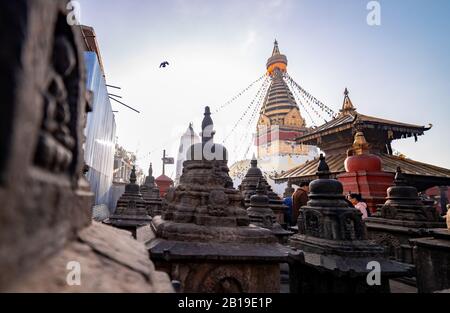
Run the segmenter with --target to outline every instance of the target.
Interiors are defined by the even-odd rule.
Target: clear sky
[[[104,0],[81,0],[81,23],[94,27],[99,41],[108,83],[122,87],[121,95],[126,103],[142,111],[140,115],[115,104],[119,143],[130,150],[138,153],[138,165],[147,169],[149,160],[153,162],[156,176],[160,173],[162,151],[165,147],[175,158],[180,136],[190,122],[194,122],[194,128],[199,131],[204,106],[209,105],[213,110],[228,100],[264,73],[267,59],[271,55],[274,38],[278,39],[281,52],[287,55],[289,62],[288,72],[300,85],[336,111],[341,108],[344,88],[348,86],[352,101],[360,113],[424,126],[431,123],[435,126],[415,143],[413,138],[394,142],[394,148],[410,158],[450,168],[450,0],[381,0],[381,26],[367,25],[367,0]],[[221,141],[240,117],[258,89],[257,85],[225,110],[213,116],[217,133],[217,141]],[[232,152],[237,144],[246,145],[240,139],[244,136],[238,132],[226,146]],[[159,64],[166,60],[170,62],[169,68],[159,69]],[[169,166],[166,171],[169,175],[175,172],[175,167]],[[231,155],[231,159],[238,159],[239,155]]]

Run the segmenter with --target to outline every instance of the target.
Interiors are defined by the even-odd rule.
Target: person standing
[[[368,205],[363,201],[362,196],[361,194],[357,194],[353,193],[349,195],[349,199],[356,209],[357,209],[362,213],[363,217],[363,219],[365,219],[369,217],[369,214]]]
[[[292,220],[291,222],[292,216],[292,209],[293,201],[292,196],[288,196],[283,199],[283,203],[286,207],[286,209],[284,213],[284,219],[285,223],[287,226],[291,226],[292,224]]]
[[[293,201],[292,208],[292,214],[291,225],[296,226],[299,215],[300,208],[306,205],[309,199],[308,195],[309,193],[309,184],[305,182],[303,182],[293,195],[292,197]]]

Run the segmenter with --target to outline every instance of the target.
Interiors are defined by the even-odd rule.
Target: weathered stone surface
[[[122,231],[94,222],[93,225],[81,231],[76,240],[69,243],[67,247],[41,264],[38,271],[34,271],[24,277],[10,288],[7,292],[112,292],[135,292],[139,293],[156,292],[172,292],[172,287],[166,273],[156,272],[152,263],[148,258],[148,253],[143,245],[134,240],[128,232]],[[66,280],[70,272],[67,268],[68,262],[79,262],[81,273],[79,286],[70,286]]]
[[[60,249],[75,235],[76,231],[88,225],[91,221],[92,195],[82,174],[83,163],[82,146],[84,139],[82,128],[87,107],[85,98],[84,65],[81,52],[78,48],[79,38],[74,30],[66,23],[66,1],[20,1],[1,1],[0,6],[0,39],[4,48],[0,54],[0,91],[2,95],[0,144],[0,201],[2,205],[0,212],[0,289],[20,275]]]
[[[232,181],[228,174],[227,153],[224,147],[213,143],[213,124],[207,107],[202,125],[202,143],[194,144],[188,151],[179,186],[169,190],[162,216],[154,217],[152,224],[158,237],[148,244],[151,256],[158,269],[166,271],[172,279],[181,281],[181,291],[186,292],[278,292],[280,287],[279,263],[284,262],[293,251],[278,244],[276,239],[270,230],[250,225],[250,220],[245,209],[240,192],[234,189]]]
[[[383,257],[384,251],[382,247],[368,241],[366,237],[366,232],[361,213],[357,209],[348,206],[344,196],[342,184],[336,180],[329,179],[329,169],[322,154],[318,174],[319,179],[310,183],[310,200],[307,205],[300,210],[298,222],[299,233],[291,237],[289,244],[304,252],[304,261],[296,262],[291,268],[291,292],[312,293],[321,293],[326,292],[341,293],[389,292],[389,278],[409,275],[412,267],[388,260]],[[375,260],[381,267],[381,278],[382,282],[380,286],[368,286],[367,281],[367,275],[371,270],[367,264]]]
[[[414,258],[416,266],[417,276],[417,286],[420,293],[430,293],[450,288],[450,231],[446,229],[434,229],[432,232],[432,237],[425,238],[413,239],[411,241],[414,246]]]
[[[387,190],[388,195],[385,204],[380,207],[376,216],[367,219],[366,222],[368,233],[368,238],[385,247],[388,256],[402,262],[414,264],[412,246],[409,241],[410,239],[430,236],[433,228],[445,228],[445,223],[433,206],[425,205],[419,197],[417,189],[408,185],[399,167],[394,181],[395,185]]]

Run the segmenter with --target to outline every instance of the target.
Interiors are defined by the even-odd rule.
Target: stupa
[[[352,148],[347,151],[347,157],[344,163],[346,172],[338,175],[337,178],[343,185],[344,193],[357,193],[361,194],[371,213],[375,213],[378,205],[383,204],[386,197],[386,190],[393,185],[394,174],[386,172],[381,169],[383,165],[382,160],[378,155],[370,153],[370,145],[367,141],[363,132],[357,131]]]
[[[146,203],[141,194],[140,191],[139,185],[136,184],[136,169],[134,165],[130,175],[130,183],[125,186],[125,192],[118,201],[115,213],[108,218],[104,223],[118,228],[130,231],[135,239],[144,242],[149,239],[150,230],[149,225],[151,221],[151,217],[147,214]]]
[[[153,173],[152,164],[150,164],[148,175],[145,180],[144,183],[140,188],[142,196],[146,203],[146,207],[148,215],[152,217],[161,214],[162,200],[160,196],[160,192],[159,188],[155,185],[155,178],[153,177]]]
[[[439,214],[434,206],[427,205],[419,198],[417,189],[409,185],[400,167],[395,174],[394,186],[389,188],[387,192],[387,200],[384,205],[380,206],[376,216],[367,219],[366,222],[369,238],[384,246],[391,257],[402,262],[414,263],[413,257],[412,246],[409,241],[414,238],[429,237],[433,228],[445,228],[445,221]]]
[[[175,188],[170,189],[166,197],[166,204],[162,215],[154,218],[152,224],[157,238],[147,244],[151,258],[159,269],[166,271],[172,279],[181,282],[181,292],[280,292],[280,272],[279,263],[286,263],[291,250],[279,244],[276,237],[269,230],[251,225],[240,192],[234,189],[232,181],[228,174],[227,157],[227,150],[222,146],[213,142],[214,133],[210,110],[206,107],[202,125],[201,142],[193,145],[189,148],[179,185]]]
[[[310,202],[300,210],[298,222],[299,233],[291,237],[289,242],[291,246],[304,251],[305,262],[298,262],[291,272],[291,292],[310,293],[384,293],[390,291],[389,278],[409,275],[412,267],[401,263],[384,259],[384,249],[380,246],[367,240],[365,227],[362,219],[362,215],[357,209],[348,206],[343,193],[343,186],[339,181],[330,179],[330,171],[323,155],[321,155],[317,174],[319,178],[310,184]],[[379,265],[379,282],[370,287],[367,280],[374,264]]]
[[[270,200],[267,194],[266,185],[265,187],[260,179],[257,185],[256,190],[256,194],[250,197],[250,206],[247,210],[251,223],[256,226],[268,229],[278,238],[280,243],[287,243],[288,237],[294,233],[284,230],[281,226],[276,220],[275,216],[270,206]]]
[[[279,224],[284,225],[284,215],[287,208],[283,203],[283,201],[272,189],[270,185],[265,178],[261,170],[258,166],[258,161],[254,156],[251,162],[251,166],[244,178],[239,188],[244,196],[245,205],[247,208],[250,207],[250,200],[252,196],[256,194],[257,186],[259,182],[263,185],[266,190],[267,194],[269,198],[269,206],[275,215],[276,219]]]

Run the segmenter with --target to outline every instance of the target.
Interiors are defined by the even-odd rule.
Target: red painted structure
[[[345,166],[346,172],[337,176],[337,178],[343,185],[344,189],[344,193],[360,193],[367,204],[371,212],[375,213],[377,209],[377,205],[384,204],[387,196],[387,189],[393,185],[394,174],[382,171],[382,161],[378,156],[368,153],[368,145],[362,132],[356,134],[353,150],[349,150],[349,155],[345,161]],[[356,151],[356,155],[351,155],[355,153]]]
[[[155,179],[155,182],[160,191],[160,194],[161,198],[165,197],[170,187],[172,187],[174,183],[172,179],[167,176],[163,174],[164,175],[162,175]]]

